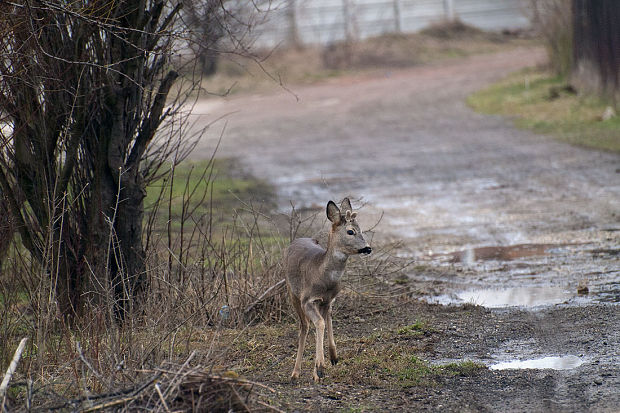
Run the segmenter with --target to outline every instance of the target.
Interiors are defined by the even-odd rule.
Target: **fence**
[[[529,27],[530,22],[527,16],[527,2],[523,0],[282,0],[272,3],[268,18],[258,29],[257,43],[262,46],[273,46],[279,44],[327,44],[348,39],[362,39],[386,33],[415,32],[434,22],[457,18],[466,23],[487,30],[516,29]]]

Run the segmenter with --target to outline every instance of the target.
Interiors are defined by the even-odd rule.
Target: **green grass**
[[[151,183],[147,188],[147,194],[145,199],[146,225],[151,225],[155,240],[167,234],[169,225],[173,248],[182,249],[183,257],[192,256],[196,259],[201,258],[204,253],[204,238],[208,236],[208,252],[227,256],[226,263],[234,268],[241,269],[249,265],[253,268],[262,268],[262,261],[265,256],[274,254],[281,249],[284,239],[273,225],[267,218],[275,206],[275,191],[269,184],[245,172],[234,159],[217,159],[213,162],[205,161],[183,162],[176,166],[173,175],[165,176]],[[150,215],[155,212],[153,223],[148,223]],[[202,265],[211,265],[210,261],[205,260]]]
[[[479,372],[479,371],[488,368],[484,365],[470,360],[465,360],[465,361],[449,363],[445,365],[437,366],[437,367],[444,375],[453,376],[461,376],[465,377],[472,376]]]
[[[433,329],[429,327],[427,323],[423,321],[417,320],[414,324],[402,327],[397,330],[397,333],[402,336],[418,336],[432,333]]]
[[[487,369],[484,365],[469,361],[463,361],[440,365],[433,364],[421,358],[419,353],[435,332],[426,322],[416,322],[414,324],[364,336],[340,331],[337,337],[340,359],[337,365],[333,366],[328,363],[325,384],[364,385],[395,389],[419,386],[435,386],[441,378],[452,377],[472,377]],[[228,363],[232,363],[241,375],[252,377],[265,377],[267,381],[288,382],[294,360],[297,330],[294,324],[264,324],[251,327],[241,333],[230,332],[219,337],[219,341],[225,347],[232,348],[226,357]],[[310,380],[314,359],[314,338],[311,334],[308,340],[302,366],[303,381]],[[280,354],[285,357],[272,357],[268,354]]]
[[[433,380],[440,377],[471,377],[486,369],[485,365],[467,360],[458,362],[454,362],[444,365],[433,365],[422,359],[414,355],[410,355],[403,358],[394,373],[398,380],[399,385],[403,387],[409,387],[427,384],[432,384]]]
[[[480,112],[514,117],[515,124],[519,127],[532,130],[538,133],[548,134],[566,142],[573,144],[607,151],[620,152],[620,117],[616,116],[608,120],[602,120],[601,116],[609,104],[595,97],[575,94],[568,86],[566,80],[539,69],[529,69],[510,75],[505,79],[485,89],[475,93],[468,98],[468,105]]]
[[[389,370],[397,379],[399,384],[403,387],[409,387],[424,384],[435,374],[435,368],[429,364],[429,363],[414,355],[402,355],[398,360],[397,358],[395,365],[390,367]]]
[[[456,362],[443,365],[434,365],[416,355],[415,350],[406,343],[397,343],[384,342],[378,343],[353,357],[343,359],[338,365],[331,367],[327,380],[340,383],[353,384],[363,382],[376,386],[391,388],[403,388],[421,386],[434,385],[439,378],[460,376],[465,377],[473,376],[486,369],[484,365],[469,361]]]
[[[163,207],[167,211],[169,203],[171,218],[178,219],[192,211],[194,218],[207,214],[212,211],[222,217],[232,216],[236,210],[242,207],[244,202],[265,203],[272,206],[274,194],[273,190],[267,183],[249,175],[233,160],[225,159],[215,161],[212,165],[207,161],[184,162],[176,166],[173,177],[163,177],[151,183],[147,188],[147,194],[145,200],[145,206],[147,210],[152,209],[161,194],[163,199]]]

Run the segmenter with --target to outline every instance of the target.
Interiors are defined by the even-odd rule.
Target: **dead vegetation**
[[[294,322],[279,268],[281,251],[291,238],[312,235],[323,222],[314,211],[293,211],[292,218],[273,214],[273,202],[256,203],[257,188],[267,191],[263,183],[247,180],[237,171],[227,171],[234,163],[212,163],[176,167],[172,175],[153,190],[157,198],[148,207],[148,287],[140,308],[135,308],[121,324],[108,309],[93,304],[86,307],[86,316],[69,321],[60,314],[54,301],[54,285],[41,269],[31,264],[27,253],[15,242],[9,250],[0,281],[0,352],[3,367],[11,360],[18,342],[26,336],[29,342],[8,385],[6,410],[55,410],[159,410],[258,411],[272,409],[262,396],[271,390],[252,381],[262,379],[254,370],[241,368],[228,352],[232,342],[221,339],[226,336],[242,337],[248,326],[255,325],[286,329]],[[346,294],[353,297],[407,295],[407,288],[395,290],[386,282],[396,275],[402,277],[410,262],[394,257],[394,245],[376,248],[371,259],[353,259],[350,265]],[[269,200],[273,195],[266,191],[258,197]],[[267,367],[263,352],[261,364]],[[218,168],[217,173],[211,173],[209,168]]]
[[[278,282],[279,251],[285,239],[271,222],[264,207],[251,199],[257,187],[264,188],[262,183],[233,179],[239,185],[223,184],[237,190],[234,197],[212,199],[221,184],[210,171],[214,167],[212,163],[193,169],[196,179],[183,179],[174,184],[171,174],[163,187],[156,189],[156,200],[149,208],[147,274],[148,285],[139,308],[134,307],[126,319],[120,324],[110,309],[89,302],[84,316],[69,320],[59,313],[55,297],[55,285],[45,270],[33,264],[27,252],[15,241],[9,249],[0,281],[0,354],[3,366],[8,365],[17,344],[23,336],[30,339],[7,393],[8,404],[12,409],[48,409],[51,398],[68,409],[84,409],[111,402],[132,409],[129,402],[149,406],[156,387],[146,384],[144,372],[180,362],[193,351],[192,340],[206,330],[266,320],[280,320],[286,303],[283,292],[274,288],[273,294],[264,294]],[[166,377],[179,381],[164,394],[166,402],[170,401],[168,394],[176,392],[201,402],[209,410],[218,410],[216,400],[234,400],[229,396],[246,387],[242,380],[221,379],[213,368],[212,353],[207,349],[193,357],[192,364],[187,364],[172,378],[170,368],[157,379],[159,383]],[[201,389],[210,392],[228,392],[226,396],[204,396]],[[197,372],[198,365],[204,365],[208,375],[200,376]],[[227,171],[219,169],[219,177],[226,182]],[[240,397],[233,410],[238,410],[246,396]]]
[[[390,401],[382,400],[386,395],[407,392],[423,394],[436,388],[446,380],[478,377],[488,371],[485,366],[469,361],[448,362],[441,364],[434,364],[427,361],[443,333],[433,326],[432,309],[403,294],[388,296],[386,289],[383,296],[377,297],[371,291],[361,292],[348,290],[335,301],[334,326],[339,331],[336,340],[340,354],[338,365],[327,365],[327,373],[321,386],[314,385],[311,374],[313,363],[311,357],[305,357],[302,366],[302,373],[296,385],[290,383],[290,369],[295,357],[294,353],[297,337],[297,329],[293,319],[288,323],[256,324],[241,331],[224,330],[219,333],[218,339],[226,349],[225,357],[239,374],[267,384],[276,390],[278,406],[287,411],[331,410],[351,408],[372,411],[399,410],[395,406],[403,402],[400,397]],[[311,331],[305,355],[314,354],[314,342]]]
[[[345,74],[358,73],[380,70],[390,70],[435,62],[452,58],[485,53],[490,53],[516,46],[529,45],[535,42],[527,31],[494,33],[480,30],[456,20],[452,22],[440,22],[418,33],[402,34],[387,34],[361,41],[338,42],[322,47],[309,45],[299,48],[277,48],[273,50],[257,51],[255,60],[233,55],[224,56],[220,59],[218,70],[213,76],[204,79],[203,87],[206,91],[217,95],[242,92],[262,92],[277,89],[280,85],[289,86],[313,83]],[[265,77],[265,71],[271,75]]]
[[[181,175],[176,164],[160,185],[145,217],[146,262],[145,285],[140,306],[130,306],[122,323],[114,315],[113,285],[100,285],[95,300],[85,302],[82,315],[70,321],[59,312],[54,268],[35,264],[18,239],[10,246],[2,266],[0,282],[0,365],[8,366],[22,337],[30,339],[8,384],[4,411],[36,411],[159,410],[252,411],[271,410],[272,389],[260,383],[272,368],[274,372],[290,351],[273,351],[265,337],[254,339],[246,337],[267,328],[282,339],[271,345],[277,349],[288,345],[288,330],[294,331],[279,267],[280,250],[294,237],[314,233],[317,221],[311,213],[301,218],[294,211],[290,219],[275,218],[270,209],[256,203],[256,182],[247,186],[224,185],[227,203],[217,197],[220,174],[213,173],[213,162]],[[353,260],[348,270],[344,303],[334,311],[356,305],[368,308],[354,317],[342,310],[343,322],[353,325],[343,343],[349,361],[339,366],[333,379],[362,381],[376,366],[389,369],[396,360],[398,368],[379,377],[382,383],[401,377],[404,383],[416,384],[408,378],[429,366],[411,353],[422,347],[403,341],[403,334],[393,331],[384,336],[363,329],[364,319],[386,311],[394,312],[408,300],[409,285],[392,286],[392,279],[404,279],[410,262],[394,257],[395,245],[375,246],[372,258]],[[382,37],[355,46],[355,60],[341,62],[339,45],[332,51],[311,49],[274,54],[273,61],[280,65],[297,62],[287,81],[313,81],[333,74],[332,70],[401,66],[458,55],[462,49],[430,35],[420,40],[417,36]],[[357,354],[369,340],[386,340],[393,342],[389,352]],[[425,331],[419,338],[415,329],[405,335],[409,340],[428,339]],[[487,51],[487,41],[461,53]],[[310,60],[322,69],[313,71],[311,65],[300,68]],[[264,354],[277,354],[267,360]],[[238,72],[246,76],[246,67]],[[378,306],[368,306],[369,299]]]
[[[95,394],[87,393],[80,397],[67,399],[51,390],[41,389],[33,390],[32,384],[28,386],[25,411],[79,411],[83,412],[114,411],[141,411],[246,412],[281,411],[267,402],[263,394],[276,392],[272,388],[240,377],[233,372],[226,372],[219,374],[211,372],[209,368],[199,365],[189,366],[194,353],[181,366],[167,363],[157,368],[136,371],[133,385],[112,391]],[[20,411],[24,406],[5,404],[5,409],[11,411]],[[41,404],[33,406],[34,399],[44,399]],[[85,359],[83,363],[92,368]]]

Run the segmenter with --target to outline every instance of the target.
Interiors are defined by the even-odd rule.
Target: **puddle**
[[[545,305],[553,305],[563,303],[573,298],[575,295],[567,291],[563,288],[548,286],[538,286],[536,287],[520,287],[504,289],[484,289],[460,292],[456,294],[457,298],[464,303],[469,303],[491,308],[497,308],[518,306],[533,307]]]
[[[473,248],[448,254],[451,263],[472,263],[476,261],[488,261],[492,260],[501,261],[509,261],[524,258],[548,255],[559,248],[566,246],[565,244],[519,244],[507,246],[493,246]]]
[[[575,305],[586,305],[594,303],[620,304],[620,249],[608,243],[566,242],[526,243],[503,246],[491,246],[472,248],[455,252],[435,253],[430,252],[420,258],[431,260],[431,268],[440,268],[444,272],[419,270],[422,274],[415,273],[411,277],[421,283],[425,297],[428,302],[446,305],[474,304],[489,308],[505,308],[516,307],[537,309],[560,304]],[[432,279],[423,279],[420,275],[426,275]]]
[[[567,290],[566,288],[553,286],[539,286],[504,288],[487,288],[459,291],[454,293],[438,295],[425,298],[427,302],[445,305],[452,305],[473,304],[488,308],[498,308],[521,307],[532,308],[562,304],[578,305],[593,302],[599,303],[614,304],[620,303],[620,282],[600,285],[592,285],[589,292],[580,292],[576,289]]]
[[[491,365],[490,369],[495,370],[518,369],[543,369],[564,370],[568,370],[576,368],[582,365],[585,361],[581,358],[576,356],[569,355],[567,356],[555,356],[526,360],[518,360],[507,362],[503,362]]]
[[[604,303],[620,303],[620,282],[616,283],[611,283],[605,284],[600,286],[598,293],[595,291],[594,293],[598,295],[598,301]]]

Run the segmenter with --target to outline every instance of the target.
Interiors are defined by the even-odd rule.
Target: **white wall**
[[[447,18],[451,12],[466,23],[487,30],[517,29],[529,27],[525,0],[282,0],[272,3],[271,11],[267,15],[266,21],[256,29],[256,44],[262,46],[271,46],[293,42],[293,17],[296,24],[297,37],[302,44],[328,44],[335,41],[344,40],[348,36],[353,39],[362,39],[386,33],[401,31],[405,33],[418,31],[432,23]]]

